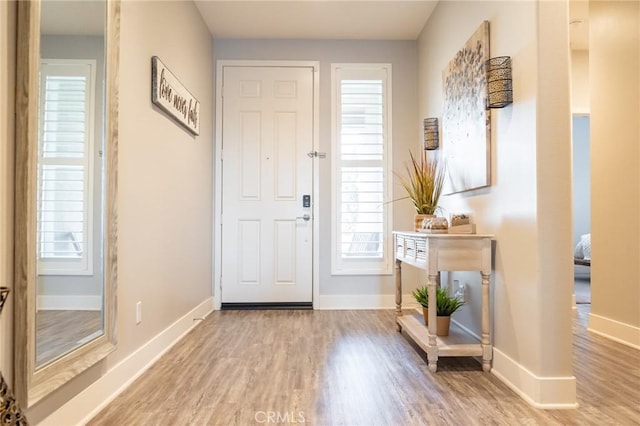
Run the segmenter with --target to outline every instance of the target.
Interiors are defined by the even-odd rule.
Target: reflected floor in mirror
[[[102,311],[76,310],[41,310],[37,312],[36,365],[40,366],[51,361],[102,334]]]

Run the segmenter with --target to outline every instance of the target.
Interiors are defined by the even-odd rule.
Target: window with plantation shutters
[[[332,274],[391,274],[391,211],[387,203],[391,198],[390,172],[391,156],[391,64],[334,64],[332,68],[333,169]]]
[[[38,274],[92,274],[92,262],[91,226],[92,218],[92,169],[95,72],[95,60],[42,60],[40,71],[40,88],[38,170],[38,197],[37,204],[38,226]]]

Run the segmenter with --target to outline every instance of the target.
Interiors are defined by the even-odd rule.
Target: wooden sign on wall
[[[199,118],[200,110],[200,103],[180,82],[160,60],[157,56],[152,56],[152,102],[193,133],[199,136],[200,123]]]

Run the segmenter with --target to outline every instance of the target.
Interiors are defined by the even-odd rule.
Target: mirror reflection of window
[[[101,20],[92,21],[91,17],[104,19],[104,2],[43,2],[41,27],[38,111],[37,215],[36,244],[37,276],[35,366],[41,368],[104,334],[104,278],[103,257],[104,157],[104,55],[105,51],[104,28]],[[70,13],[87,18],[69,20]]]
[[[39,149],[38,252],[38,274],[93,274],[91,221],[93,200],[93,188],[92,181],[94,140],[93,133],[93,116],[91,112],[95,110],[95,60],[47,60],[41,62],[40,77]]]

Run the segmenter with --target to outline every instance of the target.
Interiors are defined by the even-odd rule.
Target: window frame
[[[332,63],[331,68],[331,116],[332,138],[332,160],[331,173],[332,203],[331,208],[332,212],[331,253],[331,275],[391,275],[393,271],[393,240],[392,235],[393,213],[390,202],[393,198],[392,159],[392,65],[388,63]],[[343,258],[342,253],[341,230],[342,226],[341,213],[341,168],[362,161],[362,166],[367,166],[370,160],[355,160],[343,161],[341,157],[341,80],[382,80],[383,94],[383,157],[381,162],[383,169],[383,211],[382,258]]]
[[[45,257],[41,255],[41,243],[42,239],[40,227],[37,228],[37,274],[42,275],[64,275],[93,276],[94,250],[93,244],[94,240],[93,218],[94,210],[94,162],[96,138],[95,120],[96,102],[96,83],[97,61],[93,59],[47,59],[43,58],[40,62],[39,82],[38,135],[38,186],[37,191],[39,199],[41,195],[41,169],[43,165],[76,165],[81,162],[62,158],[48,160],[42,156],[45,93],[46,87],[45,83],[49,67],[58,67],[67,68],[66,72],[73,76],[73,68],[88,67],[88,72],[75,74],[88,76],[86,101],[87,105],[85,126],[86,132],[85,141],[86,145],[82,162],[84,169],[84,199],[83,224],[84,244],[82,257],[76,258],[67,258]],[[38,207],[38,218],[40,214],[40,207]]]

